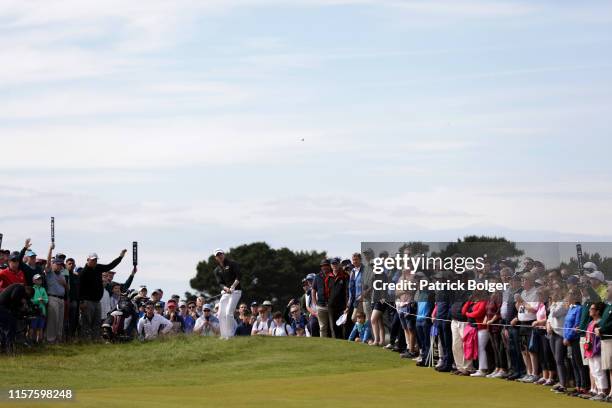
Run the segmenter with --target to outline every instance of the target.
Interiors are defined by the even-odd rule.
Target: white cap
[[[94,252],[89,254],[87,259],[89,260],[92,259],[96,259],[97,261],[98,257],[97,253]]]
[[[605,282],[605,278],[603,273],[600,271],[595,271],[591,273],[586,275],[586,276],[590,278],[595,279],[601,282]]]
[[[35,274],[32,279],[33,280],[42,279],[42,276],[39,274]]]
[[[584,263],[583,268],[584,269],[590,269],[594,271],[597,270],[597,265],[594,263],[589,261],[589,262]]]
[[[224,251],[222,249],[218,248],[214,250],[213,255],[215,255],[215,256],[220,253],[224,254]]]

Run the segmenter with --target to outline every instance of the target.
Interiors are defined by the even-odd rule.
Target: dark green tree
[[[420,241],[413,242],[406,242],[399,248],[398,253],[403,254],[405,249],[409,249],[411,255],[414,256],[422,254],[428,254],[429,250],[429,245],[426,244]]]
[[[302,295],[301,280],[309,273],[318,273],[320,261],[327,256],[325,252],[307,251],[300,251],[294,252],[287,248],[274,249],[264,242],[257,242],[232,248],[225,255],[240,264],[242,277],[241,279],[242,295],[241,301],[245,302],[271,300],[278,309],[283,309],[291,298],[297,298]],[[206,260],[198,262],[196,276],[190,280],[191,287],[207,297],[218,296],[220,290],[213,273],[217,263],[212,255]]]
[[[457,254],[466,257],[481,257],[486,255],[489,262],[493,263],[502,259],[521,256],[524,252],[516,247],[516,243],[509,241],[502,237],[497,237],[477,236],[467,236],[462,239],[458,239],[457,242],[450,243],[436,255],[444,258]]]

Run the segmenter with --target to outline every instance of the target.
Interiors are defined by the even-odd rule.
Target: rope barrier
[[[438,320],[445,322],[452,322],[452,320],[445,319],[423,315],[420,315],[407,312],[400,312],[394,305],[389,302],[385,300],[384,302],[391,307],[396,310],[396,312],[404,315],[413,316],[418,318],[420,317],[434,321]],[[516,327],[522,327],[536,329],[540,329],[545,330],[545,326],[536,326],[516,324],[514,325],[510,324],[496,323],[487,323],[486,326]],[[574,331],[588,333],[592,334],[596,334],[596,333],[581,329],[577,328],[574,328]],[[565,330],[565,327],[560,327],[550,326],[554,330]],[[602,335],[599,337],[612,337],[612,335]]]

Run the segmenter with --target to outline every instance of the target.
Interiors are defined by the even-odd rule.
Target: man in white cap
[[[213,271],[216,279],[221,289],[221,297],[219,301],[219,313],[218,317],[220,326],[220,334],[222,338],[228,339],[234,336],[237,323],[233,316],[241,296],[240,279],[240,267],[238,263],[226,258],[223,249],[216,249],[213,254],[218,265]]]
[[[79,287],[79,297],[81,313],[81,334],[86,338],[90,338],[95,340],[99,339],[101,323],[100,319],[101,311],[100,300],[102,299],[104,288],[102,278],[102,274],[115,268],[121,261],[127,252],[125,248],[120,252],[120,256],[107,265],[98,263],[98,254],[92,253],[88,256],[86,264],[83,268],[79,275],[80,284]]]
[[[589,278],[590,287],[595,291],[599,299],[603,301],[607,298],[607,286],[604,274],[600,271],[596,270],[592,272],[585,275]]]
[[[193,332],[200,335],[205,336],[214,336],[219,334],[220,330],[220,322],[212,313],[212,305],[208,304],[203,304],[203,315],[197,319],[193,328]]]

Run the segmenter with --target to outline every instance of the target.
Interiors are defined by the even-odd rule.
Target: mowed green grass
[[[118,345],[62,345],[13,357],[0,357],[0,389],[15,388],[70,388],[75,390],[76,400],[66,403],[0,402],[0,406],[135,407],[201,406],[213,407],[343,407],[411,406],[416,407],[454,407],[460,406],[499,407],[533,406],[536,402],[538,408],[592,406],[596,403],[554,394],[544,387],[490,379],[462,377],[438,373],[432,369],[416,367],[412,361],[400,360],[397,354],[377,348],[338,340],[313,338],[275,338],[249,337],[235,338],[228,341],[193,336],[168,339],[143,344],[138,342]]]

